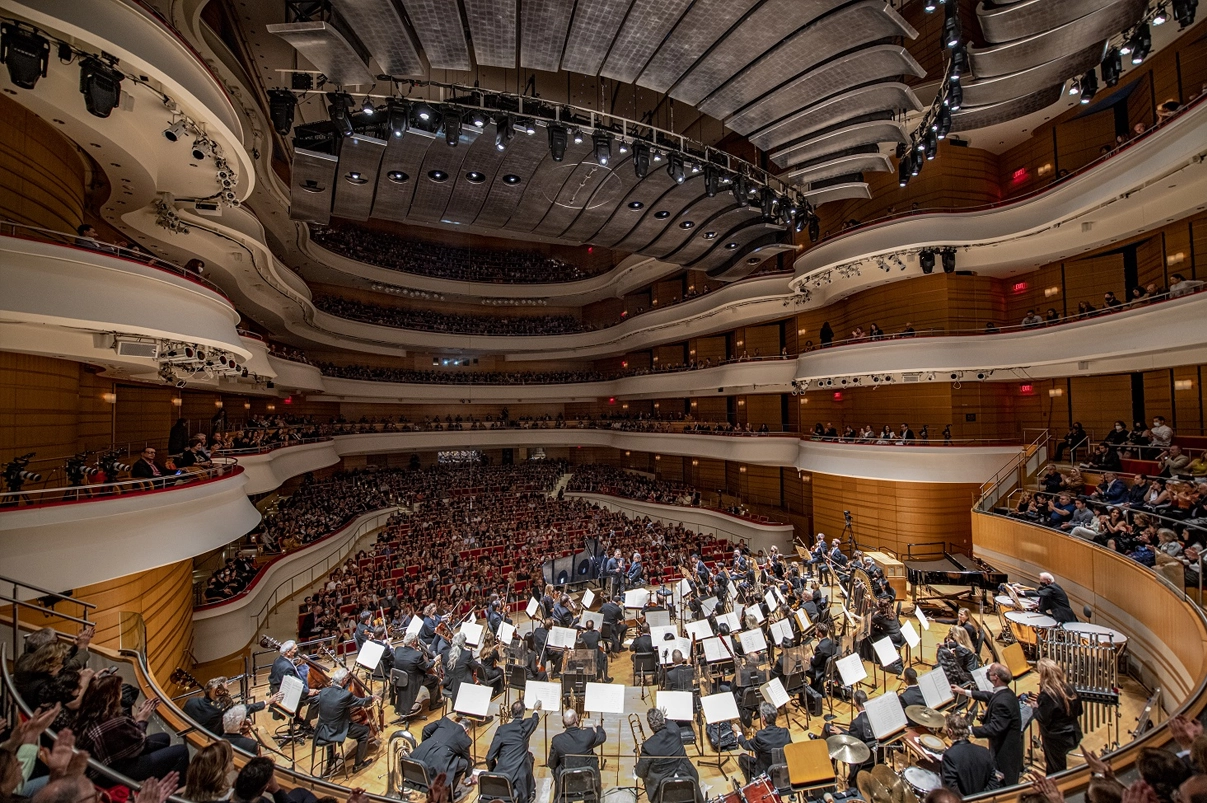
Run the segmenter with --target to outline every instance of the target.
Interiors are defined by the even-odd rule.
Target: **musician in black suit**
[[[287,640],[279,646],[279,655],[271,666],[269,678],[269,690],[273,696],[279,692],[283,678],[291,675],[297,677],[302,681],[303,687],[296,718],[308,723],[313,722],[318,712],[313,700],[318,694],[318,690],[309,688],[309,666],[303,662],[296,666],[293,661],[297,660],[298,648],[295,640]],[[302,705],[307,705],[304,714]]]
[[[639,634],[633,641],[630,646],[630,650],[634,656],[639,653],[655,652],[648,625],[645,621],[641,621],[638,626],[639,630]]]
[[[643,566],[641,556],[639,552],[634,552],[632,558],[630,565],[625,576],[625,580],[627,588],[635,588],[644,584]]]
[[[678,726],[672,722],[668,723],[664,713],[660,709],[650,708],[647,713],[647,721],[653,734],[643,742],[635,770],[636,775],[643,781],[647,798],[652,803],[660,803],[663,783],[673,778],[687,778],[692,781],[697,803],[702,803],[702,796],[699,791],[699,777],[696,769],[687,755]]]
[[[227,681],[226,677],[214,677],[206,683],[202,694],[192,696],[184,703],[183,712],[205,730],[214,735],[222,734],[224,710],[218,704],[217,699],[225,689]],[[253,713],[264,709],[266,704],[262,700],[247,707],[247,713]],[[279,697],[274,697],[273,702],[279,702]]]
[[[623,598],[618,596],[612,600],[606,601],[601,605],[599,612],[602,616],[602,625],[610,625],[610,651],[617,654],[622,650],[623,638],[627,629],[623,622],[624,617],[622,604]]]
[[[572,610],[570,597],[566,594],[562,594],[554,604],[552,610],[552,618],[558,626],[569,628],[573,626],[575,617]]]
[[[823,684],[825,677],[827,660],[837,655],[837,648],[834,642],[830,637],[829,625],[821,624],[814,629],[819,639],[815,647],[808,672],[810,683],[816,691],[824,692]]]
[[[1023,768],[1023,742],[1019,699],[1009,687],[1012,677],[1008,668],[998,662],[988,666],[987,677],[993,685],[992,693],[966,689],[953,685],[953,693],[988,703],[982,725],[971,728],[971,734],[976,737],[988,739],[995,766],[1003,776],[1003,786],[1010,786],[1017,783]]]
[[[257,757],[260,753],[260,744],[255,738],[243,735],[242,731],[244,724],[248,718],[248,708],[240,703],[228,709],[222,716],[220,737],[235,747]]]
[[[322,740],[329,743],[342,744],[348,737],[357,741],[356,762],[352,770],[357,773],[372,763],[367,760],[370,732],[369,726],[363,723],[352,723],[351,719],[353,710],[377,703],[378,697],[357,697],[345,688],[352,676],[347,669],[340,667],[333,671],[331,684],[319,692],[317,699],[318,721],[315,731],[315,741]]]
[[[905,646],[905,642],[898,619],[894,610],[892,599],[885,598],[879,601],[875,612],[872,617],[869,642],[875,642],[888,637],[895,648],[899,650]],[[900,658],[885,669],[899,675],[903,668],[903,663]]]
[[[941,779],[945,787],[963,796],[967,796],[999,788],[1000,777],[995,767],[992,753],[986,748],[969,742],[970,729],[967,721],[962,714],[947,715],[946,732],[952,744],[943,754],[941,765]]]
[[[921,691],[918,685],[918,679],[916,670],[911,667],[905,669],[902,675],[904,686],[898,693],[903,708],[910,706],[925,706],[925,700]]]
[[[408,681],[405,689],[397,692],[394,701],[395,714],[400,718],[419,712],[421,703],[420,688],[426,688],[429,696],[429,710],[438,707],[442,701],[439,678],[431,672],[435,663],[417,648],[420,642],[416,635],[410,635],[405,638],[402,646],[394,651],[393,668],[406,674]]]
[[[472,740],[468,732],[468,721],[456,721],[447,716],[428,724],[422,729],[422,740],[410,755],[412,759],[424,765],[427,771],[429,780],[434,780],[439,774],[445,774],[450,787],[456,790],[457,784],[472,767]]]
[[[507,777],[511,783],[514,800],[520,803],[527,803],[534,794],[535,786],[533,774],[534,758],[529,749],[529,741],[539,722],[540,701],[536,702],[531,718],[524,720],[525,707],[522,700],[517,700],[510,705],[511,721],[498,726],[486,756],[487,770]]]
[[[744,754],[738,757],[739,765],[745,776],[748,785],[754,777],[768,772],[775,760],[774,750],[779,749],[792,742],[790,730],[776,725],[778,711],[774,705],[764,701],[758,706],[762,727],[751,740],[747,739],[738,725],[731,722],[731,727],[739,743],[744,748],[755,753],[754,757]]]
[[[594,749],[606,741],[606,733],[602,727],[581,728],[577,713],[571,708],[565,708],[562,713],[562,720],[565,731],[552,737],[546,766],[551,770],[556,784],[563,771],[574,768],[589,767],[596,771],[596,782],[599,783],[599,762],[594,753]]]
[[[358,652],[372,636],[372,626],[371,619],[372,615],[370,611],[366,610],[359,613],[358,622],[354,631],[354,639]]]
[[[1077,616],[1071,608],[1067,594],[1060,585],[1055,582],[1053,575],[1047,572],[1039,574],[1038,603],[1038,611],[1050,616],[1059,623],[1078,622]]]
[[[695,674],[693,669],[684,656],[681,650],[675,649],[671,656],[673,664],[665,669],[664,676],[664,688],[669,691],[692,691]]]
[[[862,765],[851,767],[849,778],[854,779],[862,769],[870,771],[876,762],[876,753],[878,745],[878,740],[871,726],[870,721],[865,709],[868,698],[866,692],[860,689],[855,691],[852,698],[853,704],[858,713],[851,723],[848,733],[864,742],[869,748],[871,752],[869,759]]]
[[[452,644],[444,653],[442,659],[445,675],[443,685],[445,691],[455,704],[461,683],[467,682],[472,683],[475,675],[484,675],[483,669],[474,657],[472,652],[466,643],[466,637],[464,633],[458,633],[453,638]]]
[[[584,628],[579,637],[584,648],[593,652],[595,659],[596,677],[599,682],[612,682],[608,676],[608,661],[607,654],[602,650],[600,633],[595,629],[593,620],[588,619],[585,623]]]

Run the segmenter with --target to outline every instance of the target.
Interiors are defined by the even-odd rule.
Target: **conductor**
[[[643,781],[647,798],[652,803],[660,803],[664,783],[673,779],[689,779],[693,782],[696,803],[702,803],[703,798],[700,793],[698,772],[687,756],[678,726],[667,722],[664,711],[657,708],[650,708],[647,713],[647,721],[653,734],[643,742],[635,770],[637,776]]]
[[[487,770],[508,777],[511,784],[514,801],[526,803],[535,795],[535,785],[533,773],[534,758],[529,749],[529,741],[538,724],[541,704],[537,701],[531,718],[524,720],[525,706],[523,700],[516,700],[510,707],[511,721],[500,725],[496,731],[486,756]]]

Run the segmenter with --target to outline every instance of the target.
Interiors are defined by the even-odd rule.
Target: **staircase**
[[[555,498],[568,484],[572,476],[572,472],[568,472],[561,475],[549,493],[550,497]]]

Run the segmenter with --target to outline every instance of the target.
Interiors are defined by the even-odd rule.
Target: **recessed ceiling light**
[[[392,170],[387,173],[387,177],[391,182],[400,184],[409,180],[409,175],[402,171],[396,170]]]
[[[507,174],[502,177],[505,184],[511,185],[515,185],[521,183],[521,179],[518,175],[512,174]]]
[[[660,210],[654,213],[654,217],[658,219],[665,219],[670,216],[670,212],[666,210]]]
[[[747,264],[751,264],[752,265],[757,264],[761,261],[756,257],[751,257],[746,260]]]
[[[644,203],[640,201],[633,201],[628,204],[629,208],[633,210],[639,210],[644,207]]]
[[[693,221],[687,220],[688,221],[683,221],[679,223],[680,228],[687,229],[691,229],[695,225]]]
[[[729,250],[736,249],[739,245],[735,242],[728,242],[724,247]]]
[[[356,185],[363,185],[368,183],[368,180],[362,176],[362,174],[356,171],[351,171],[345,175],[345,179],[350,183]]]
[[[439,170],[433,170],[428,172],[428,176],[433,182],[442,183],[448,179],[448,175],[445,171]]]
[[[716,231],[708,231],[703,234],[704,239],[709,240],[713,240],[718,236]]]
[[[473,184],[482,184],[485,180],[485,176],[483,173],[476,171],[471,171],[466,174],[466,180]]]

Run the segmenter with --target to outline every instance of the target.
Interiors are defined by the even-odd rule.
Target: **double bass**
[[[332,683],[328,671],[300,650],[294,660],[295,665],[305,663],[309,668],[307,682],[311,689],[322,689]],[[365,708],[354,709],[351,716],[351,722],[364,724],[370,729],[370,738],[377,738],[384,727],[384,705],[379,701],[376,707],[377,719]],[[371,696],[362,683],[354,674],[350,674],[349,690],[358,697],[367,697]],[[281,643],[266,635],[259,640],[259,645],[266,649],[279,649]]]

